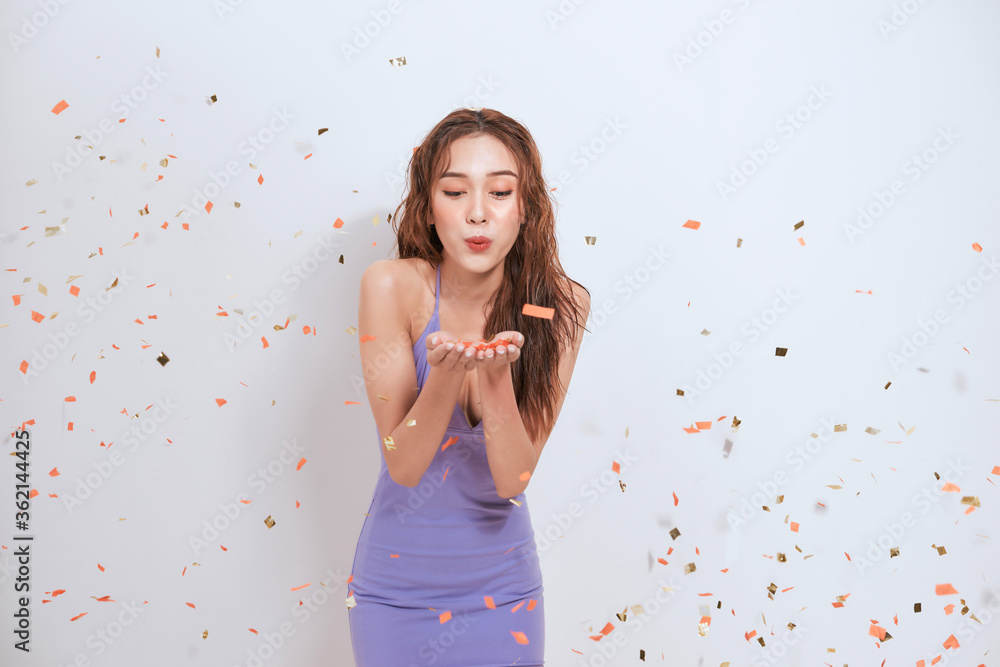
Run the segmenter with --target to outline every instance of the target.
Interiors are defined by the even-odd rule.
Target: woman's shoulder
[[[435,284],[436,268],[427,260],[417,257],[409,258],[390,258],[378,260],[372,263],[365,271],[381,290],[398,294],[403,300],[408,302],[412,299],[419,298],[429,287],[432,298]]]

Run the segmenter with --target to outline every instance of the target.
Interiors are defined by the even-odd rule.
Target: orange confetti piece
[[[547,319],[553,319],[555,310],[551,308],[544,307],[526,303],[522,308],[522,314],[533,317]]]
[[[873,623],[870,627],[868,635],[876,637],[880,639],[880,641],[885,641],[886,630],[883,628]]]
[[[251,627],[252,628],[248,628],[248,630],[256,635],[259,635],[259,632],[255,629]]]
[[[950,648],[955,648],[955,649],[959,648],[959,643],[953,634],[943,643],[943,647],[947,649]]]
[[[940,584],[936,585],[935,590],[936,594],[940,596],[941,595],[958,594],[958,591],[949,583],[944,584]]]
[[[790,526],[792,532],[799,532],[799,523],[797,522],[792,522],[791,521]]]
[[[310,158],[313,154],[314,153],[310,153],[305,156],[304,155],[304,159],[306,159]]]
[[[960,487],[950,482],[946,482],[942,487],[942,492],[960,492]]]
[[[220,546],[221,550],[226,551],[229,549],[220,544]]]
[[[439,616],[440,623],[442,624],[446,622],[451,619],[452,615],[450,611],[444,611]]]
[[[1000,475],[1000,465],[993,467],[992,474],[996,475]]]
[[[516,606],[511,609],[511,613],[515,613],[517,611],[525,604],[525,600],[521,600]]]
[[[525,471],[521,473],[520,472],[519,479],[521,481],[527,481],[531,478],[531,473],[529,471]]]
[[[694,424],[700,430],[707,430],[711,429],[712,423],[711,421],[701,421]]]
[[[182,575],[183,577],[186,573],[186,566],[185,566],[182,571]]]
[[[517,631],[510,631],[517,643],[525,645],[530,643],[527,637],[523,632]]]
[[[445,471],[442,481],[446,481],[448,473],[450,469],[450,466],[448,466]]]
[[[54,467],[48,474],[52,477],[55,477],[60,475],[60,473],[57,468],[58,467]]]
[[[214,400],[216,402],[218,407],[221,407],[227,403],[226,399],[222,398],[218,398]]]
[[[207,213],[211,213],[210,212],[214,205],[211,201],[208,201],[205,205],[205,209]]]
[[[185,603],[194,610],[196,608],[194,604],[189,602]]]
[[[749,640],[753,638],[757,634],[756,630],[754,630],[748,633],[745,633],[745,638],[749,643]]]
[[[89,612],[84,612],[80,614],[71,618],[70,621],[74,621],[86,615]]]
[[[978,252],[982,252],[982,247],[978,242],[974,242],[972,245],[973,249],[978,253]]]
[[[257,181],[261,186],[262,184],[264,179],[262,174],[260,174],[257,180]]]
[[[307,461],[306,457],[302,457],[297,464],[296,469],[297,471],[301,469]]]
[[[63,99],[52,108],[51,112],[58,115],[69,106],[67,102]]]
[[[851,560],[851,559],[850,555],[846,552],[844,552],[845,555],[850,562]]]
[[[33,310],[31,312],[31,319],[37,323],[38,323],[44,320],[44,315]]]
[[[308,583],[297,587],[294,587],[290,589],[292,592],[300,590],[305,588],[311,585],[311,582]]]
[[[673,499],[675,507],[678,506],[679,500],[677,495],[676,492],[672,492],[673,494]]]
[[[946,615],[950,615],[953,612],[956,605],[954,604],[949,604],[944,607],[944,608]]]
[[[96,371],[92,371],[90,374],[89,379],[90,383],[93,384],[96,378]]]
[[[612,471],[617,474],[620,474],[620,466],[618,462],[613,460]]]
[[[337,229],[341,228],[345,224],[343,220],[342,219],[338,217],[334,223],[333,226]]]
[[[105,571],[105,568],[99,563],[98,562],[97,566],[100,571],[103,572]]]
[[[530,599],[527,608],[528,611],[532,611],[535,607],[537,604],[537,600],[534,599]]]
[[[492,596],[484,596],[484,603],[487,608],[492,609],[496,609],[496,605]]]
[[[688,219],[682,226],[682,228],[688,228],[694,230],[698,230],[702,224],[700,222]]]
[[[362,335],[359,342],[363,343],[376,340],[376,336],[366,335]]]
[[[443,451],[453,444],[455,444],[458,440],[458,436],[453,436],[448,439],[442,446],[441,451]]]

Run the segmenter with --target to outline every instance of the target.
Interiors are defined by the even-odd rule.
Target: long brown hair
[[[522,124],[498,111],[485,109],[458,109],[450,113],[435,126],[414,151],[408,166],[408,191],[393,215],[392,226],[396,234],[397,258],[421,258],[436,266],[442,261],[442,245],[434,225],[430,225],[432,186],[447,167],[452,141],[467,136],[486,135],[501,141],[519,166],[518,192],[524,223],[520,225],[519,234],[504,263],[504,280],[487,304],[488,312],[484,331],[486,341],[501,331],[514,330],[525,336],[518,360],[512,364],[512,380],[518,408],[528,434],[533,440],[553,428],[559,364],[565,345],[574,339],[578,327],[582,325],[570,281],[559,262],[553,201],[543,175],[539,151],[531,135]],[[522,315],[522,306],[526,303],[555,309],[553,320]]]

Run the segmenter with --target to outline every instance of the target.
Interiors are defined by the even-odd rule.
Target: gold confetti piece
[[[208,631],[207,629],[203,631],[202,636],[203,639],[207,639],[208,635]]]
[[[843,432],[847,431],[847,424],[836,424],[834,430],[834,432]]]
[[[692,572],[696,571],[696,563],[692,562],[687,564],[684,567],[685,575],[686,575]]]
[[[776,504],[780,504],[783,502],[784,494],[777,496],[776,500]]]
[[[318,135],[322,135],[324,133],[328,131],[328,128],[321,128],[319,129],[318,130]]]
[[[899,556],[900,551],[898,547],[893,547],[891,548],[890,549],[890,558]]]
[[[212,103],[216,103],[217,101],[217,96],[218,95],[214,94],[210,96]]]
[[[48,237],[52,236],[61,235],[68,233],[65,227],[65,223],[64,223],[57,226],[45,227],[45,236]]]
[[[234,200],[234,205],[236,208],[240,208],[241,207],[241,203],[239,202],[235,202]]]
[[[358,330],[353,326],[351,326],[346,329],[346,332],[350,334],[350,335],[354,335],[356,334]]]
[[[169,359],[162,351],[156,359],[156,361],[160,363],[162,365],[160,366],[165,366],[169,361]]]
[[[407,420],[406,425],[409,427],[416,426],[416,422],[417,423],[415,419],[411,419]]]
[[[701,330],[700,334],[706,336],[711,335],[711,333],[709,330],[705,329]]]
[[[803,226],[804,226],[804,220],[795,224],[793,228],[793,231],[797,231],[799,229]]]
[[[964,496],[961,500],[961,505],[968,505],[977,507],[981,507],[979,498],[975,496]]]
[[[876,434],[880,433],[880,429],[879,429],[872,427],[867,427],[864,432],[874,435],[878,435]]]
[[[513,498],[509,498],[510,502],[511,502],[519,507],[523,504],[519,501]]]
[[[945,547],[943,546],[938,546],[936,547],[935,547],[939,555],[944,555],[947,553]]]
[[[383,442],[387,450],[395,450],[396,448],[394,441],[392,436],[386,436],[383,438]]]
[[[675,540],[680,536],[680,531],[675,526],[669,533],[672,539]]]
[[[786,356],[787,352],[787,348],[776,347],[775,352],[775,356],[783,357]]]
[[[843,488],[839,485],[828,485],[830,484],[826,485],[826,486],[832,489],[838,490]]]
[[[264,522],[265,524],[269,529],[274,527],[275,523],[275,522],[270,514],[269,516],[265,518]]]
[[[786,562],[786,556],[783,552],[778,552],[777,554],[777,558],[778,562]]]
[[[393,58],[389,60],[390,64],[395,67],[400,67],[406,65],[406,57],[396,57],[398,58]]]
[[[585,236],[585,241],[587,245],[595,245],[596,241],[596,237],[594,236]]]
[[[160,54],[160,50],[158,46],[156,46],[156,57],[159,58]]]
[[[349,595],[351,596],[347,597],[345,601],[348,608],[349,609],[350,609],[356,606],[356,601],[354,595]]]
[[[30,187],[38,183],[38,179],[32,179],[26,182],[26,186]]]
[[[914,612],[916,613],[920,613],[921,609],[922,603],[915,603],[914,606]]]

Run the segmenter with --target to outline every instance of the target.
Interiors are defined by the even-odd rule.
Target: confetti
[[[67,102],[63,99],[52,108],[51,112],[57,115],[59,114],[69,106]]]
[[[523,305],[522,314],[533,317],[548,319],[553,319],[555,310],[552,308],[548,308],[527,303]]]
[[[265,518],[264,522],[265,524],[269,529],[274,527],[275,523],[271,515],[267,515],[269,516]]]

